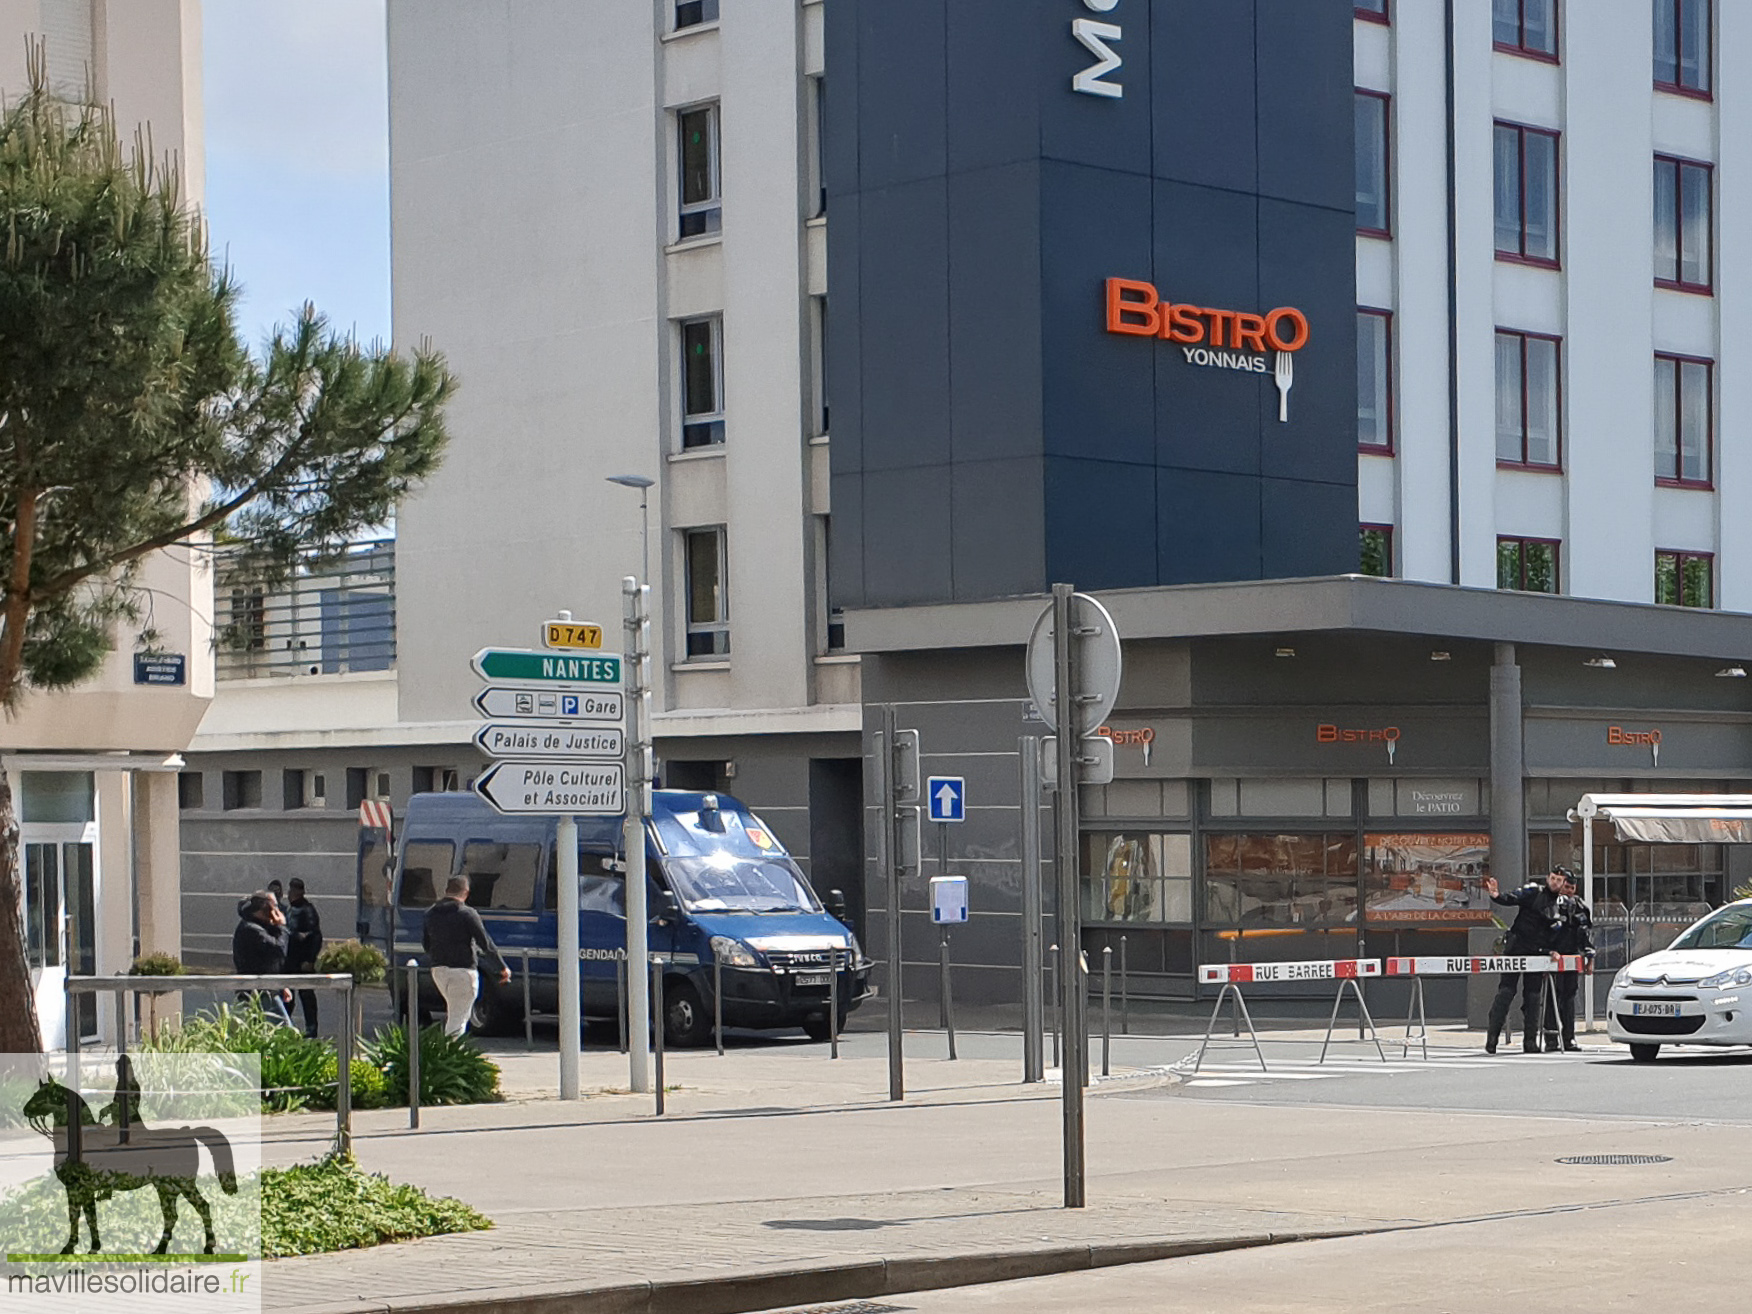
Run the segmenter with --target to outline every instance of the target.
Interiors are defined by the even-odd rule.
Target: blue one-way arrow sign
[[[935,822],[961,822],[965,820],[965,780],[961,777],[929,777],[925,792],[928,801],[929,819]]]

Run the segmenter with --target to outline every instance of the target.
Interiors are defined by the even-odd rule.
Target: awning
[[[1752,844],[1752,795],[1666,795],[1644,794],[1640,795],[1584,795],[1571,818],[1578,822],[1591,815],[1596,822],[1609,822],[1618,843],[1711,843]],[[1607,838],[1596,830],[1596,841]]]

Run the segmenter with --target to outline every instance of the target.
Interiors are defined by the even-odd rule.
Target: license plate
[[[795,985],[799,987],[827,987],[830,982],[830,977],[828,973],[798,973],[794,978]]]
[[[1680,1015],[1680,1005],[1675,1002],[1632,1002],[1632,1016],[1671,1017],[1676,1017]]]

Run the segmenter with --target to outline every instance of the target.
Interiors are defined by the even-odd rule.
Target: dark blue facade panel
[[[1041,459],[1037,457],[994,461],[957,461],[952,474],[953,592],[957,599],[991,598],[1033,592],[1044,571],[1045,505],[1040,495],[1043,480]]]
[[[1355,11],[1350,0],[1254,0],[1257,10],[1256,62],[1258,87],[1259,191],[1262,195],[1353,212],[1355,199],[1354,168],[1355,141],[1353,52]]]
[[[1039,166],[1038,160],[951,175],[948,181],[949,215],[949,324],[953,459],[958,463],[1039,456],[1042,450],[1041,378],[1042,356],[1039,206]]]
[[[1355,573],[1360,566],[1355,483],[1347,485],[1268,478],[1261,480],[1262,578],[1288,578]]]
[[[1040,76],[1034,92],[1040,105],[1041,155],[1050,159],[1149,176],[1152,167],[1151,62],[1151,5],[1138,0],[1122,0],[1117,8],[1105,14],[1093,13],[1076,0],[1055,0],[1034,22],[1030,35],[1041,44]],[[1121,27],[1123,36],[1110,44],[1123,63],[1101,80],[1123,90],[1119,98],[1073,92],[1072,78],[1096,65],[1097,57],[1073,36],[1072,25],[1077,20]]]
[[[1256,11],[1253,0],[1172,0],[1152,6],[1152,92],[1154,171],[1156,177],[1251,193],[1257,188],[1256,70],[1251,60],[1213,57],[1213,52],[1252,51]]]
[[[950,174],[1039,159],[1040,153],[1040,101],[1036,93],[1043,50],[1038,35],[1042,24],[1051,22],[1046,12],[1060,7],[1061,0],[957,0],[947,6],[947,47],[945,100],[948,114],[947,157]]]
[[[947,179],[941,176],[860,194],[859,312],[862,323],[862,469],[873,470],[947,463],[951,458],[949,354],[949,275]]]
[[[857,126],[859,186],[866,190],[942,176],[947,165],[947,117],[945,112],[946,0],[882,0],[853,6],[858,18],[855,122]],[[830,80],[835,72],[831,64],[827,70]]]
[[[1158,501],[1157,584],[1180,584],[1261,577],[1261,481],[1255,476],[1190,470],[1160,469],[1157,474]]]
[[[828,586],[833,605],[844,605],[841,600],[862,600],[866,595],[864,576],[863,474],[857,472],[843,473],[835,471],[830,478],[831,516],[829,541]]]
[[[827,250],[828,281],[832,292],[829,308],[829,339],[825,362],[827,397],[832,435],[831,463],[836,473],[862,469],[863,320],[859,277],[861,196],[850,191],[834,199],[832,222],[835,238]]]
[[[946,464],[932,467],[866,472],[863,476],[863,605],[886,606],[946,601],[953,597],[951,528],[952,467]]]
[[[1158,511],[1153,466],[1049,456],[1045,468],[1047,568],[1054,581],[1072,583],[1084,590],[1138,587],[1154,584]]]

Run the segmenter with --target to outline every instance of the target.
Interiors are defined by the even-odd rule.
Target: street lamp
[[[638,490],[640,494],[642,582],[647,584],[651,583],[648,550],[648,491],[654,484],[654,480],[645,476],[633,475],[618,475],[606,477],[608,482],[625,487]]]

